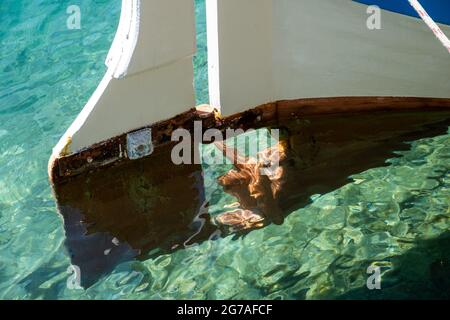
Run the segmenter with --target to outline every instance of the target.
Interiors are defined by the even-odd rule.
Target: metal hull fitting
[[[288,157],[294,163],[279,199],[275,199],[284,215],[306,202],[319,185],[328,186],[322,192],[342,185],[351,173],[382,164],[394,149],[403,148],[404,137],[420,137],[444,132],[450,104],[450,58],[420,20],[383,10],[381,30],[367,30],[367,7],[349,0],[207,0],[210,107],[192,109],[194,102],[192,58],[195,52],[194,2],[182,0],[124,0],[119,28],[107,60],[108,72],[83,110],[55,147],[49,163],[49,175],[59,210],[64,219],[68,246],[72,260],[82,271],[82,285],[89,286],[121,261],[175,250],[216,237],[219,231],[226,232],[209,214],[201,165],[174,165],[170,158],[171,134],[178,127],[192,131],[194,121],[202,120],[204,129],[279,127],[287,130],[290,147]],[[247,192],[244,188],[238,192],[231,190],[224,179],[223,187],[243,202]],[[366,144],[356,144],[351,135],[356,133]],[[334,137],[320,134],[325,129],[336,133]],[[312,123],[311,127],[296,127],[303,121]],[[213,109],[218,109],[224,118],[218,118]],[[357,124],[363,118],[368,127]],[[306,176],[301,185],[294,181]],[[450,27],[441,25],[447,35]],[[330,163],[330,157],[341,161]],[[381,119],[385,126],[376,125]]]

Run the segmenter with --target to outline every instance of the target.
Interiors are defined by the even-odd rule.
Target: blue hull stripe
[[[428,13],[433,19],[436,22],[445,24],[450,25],[450,0],[421,0],[419,1]],[[414,17],[419,18],[419,17],[407,0],[354,0],[354,1],[365,4],[370,5],[377,5],[381,8],[390,11]]]

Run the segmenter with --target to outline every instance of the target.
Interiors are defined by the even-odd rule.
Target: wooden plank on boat
[[[55,158],[72,154],[99,142],[148,124],[171,118],[195,106],[195,97],[193,85],[193,69],[192,58],[196,50],[195,17],[193,1],[175,0],[124,0],[123,2],[119,28],[107,59],[108,70],[98,87],[84,108],[56,146],[53,153]]]
[[[208,23],[215,34],[208,34],[210,99],[213,106],[219,108],[224,116],[234,114],[259,104],[279,100],[292,100],[300,98],[308,98],[350,96],[410,96],[450,98],[450,60],[448,54],[420,20],[387,11],[381,10],[381,29],[370,30],[367,26],[367,6],[351,1],[317,0],[210,0],[208,4]],[[441,30],[450,35],[450,26],[441,25]]]

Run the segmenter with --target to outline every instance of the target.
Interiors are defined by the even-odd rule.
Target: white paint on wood
[[[107,86],[102,85],[98,88],[100,94],[95,94],[80,115],[83,120],[82,125],[72,137],[71,151],[75,151],[115,136],[153,123],[159,120],[168,119],[193,107],[195,103],[192,80],[193,76],[192,58],[187,58],[149,72],[142,72],[130,77],[122,79],[116,79],[107,74],[103,82],[107,82]]]
[[[382,10],[382,30],[369,30],[366,26],[366,6],[347,0],[207,0],[209,68],[211,104],[219,108],[225,116],[274,100],[342,96],[397,96],[450,97],[450,58],[421,20]],[[194,0],[123,0],[121,18],[119,28],[107,59],[108,72],[85,107],[54,149],[55,157],[72,153],[112,137],[174,116],[195,106],[192,59],[195,49]],[[450,26],[442,26],[445,33],[450,31]]]
[[[218,0],[206,0],[207,26],[207,32],[208,54],[208,73],[209,91],[209,95],[210,101],[209,102],[212,107],[220,107],[220,79],[219,50],[218,27]]]
[[[220,102],[214,102],[221,107],[222,114],[229,115],[272,100],[342,96],[397,96],[450,97],[450,60],[448,54],[420,20],[383,10],[381,17],[382,30],[370,30],[365,26],[368,16],[366,12],[367,6],[347,0],[217,0],[218,41],[208,43],[209,49],[217,43],[219,69],[210,69],[212,79],[218,76],[219,82],[209,84],[213,87],[219,85],[213,91],[216,96],[220,95]],[[450,31],[450,26],[441,26],[445,33]]]
[[[206,0],[212,3],[207,11],[208,27],[208,32],[217,32],[217,35],[208,35],[209,70],[210,76],[210,101],[216,107],[221,107],[222,114],[227,115],[242,111],[243,106],[254,106],[264,103],[273,98],[272,51],[272,0]]]
[[[195,106],[195,97],[193,83],[193,69],[192,60],[196,46],[194,0],[123,0],[119,27],[106,61],[108,70],[100,84],[82,111],[54,149],[54,156],[57,157],[76,152],[93,144],[152,123],[170,118]]]
[[[141,4],[139,24],[139,39],[127,72],[129,76],[137,73],[156,68],[176,62],[181,58],[194,55],[196,50],[195,13],[194,0],[140,0]]]

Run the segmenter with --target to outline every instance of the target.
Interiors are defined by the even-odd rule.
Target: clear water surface
[[[98,0],[57,1],[47,0],[1,0],[0,5],[0,299],[144,299],[177,298],[201,299],[208,298],[288,299],[353,298],[411,298],[448,297],[445,288],[450,287],[446,269],[450,255],[450,239],[448,235],[450,223],[450,134],[414,141],[409,151],[402,152],[401,157],[389,160],[389,166],[371,169],[353,176],[352,182],[328,194],[314,196],[311,204],[291,214],[281,226],[272,225],[236,240],[230,237],[212,241],[145,261],[131,261],[117,266],[114,271],[87,290],[72,290],[67,287],[69,259],[63,244],[64,234],[61,220],[57,214],[47,179],[47,162],[52,148],[86,102],[105,72],[104,61],[118,23],[120,0]],[[199,52],[195,59],[198,102],[207,102],[207,90],[204,0],[198,0],[197,7],[199,34]],[[205,168],[205,177],[218,207],[234,201],[219,188],[213,188],[220,170]],[[365,285],[369,264],[382,267],[384,291],[368,291]],[[66,29],[67,6],[79,4],[82,12],[82,30]]]

